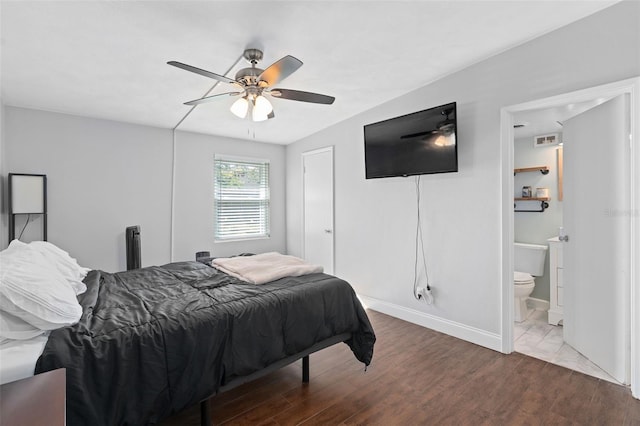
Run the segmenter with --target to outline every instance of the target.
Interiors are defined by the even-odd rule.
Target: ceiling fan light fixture
[[[230,108],[230,111],[235,115],[240,118],[244,119],[246,116],[248,111],[249,105],[249,103],[246,97],[241,97],[234,102]]]
[[[258,95],[255,100],[254,109],[258,109],[261,116],[262,115],[266,115],[270,114],[273,110],[273,106],[272,105],[267,98],[261,95]]]
[[[273,111],[273,107],[269,100],[262,95],[258,95],[255,99],[253,104],[252,117],[253,121],[263,121],[267,119],[269,114]]]
[[[334,97],[311,92],[278,88],[272,88],[293,73],[303,65],[302,61],[290,55],[285,56],[264,69],[256,67],[257,63],[263,59],[263,53],[260,49],[251,48],[245,50],[243,57],[252,65],[236,72],[235,79],[176,61],[168,61],[169,65],[225,83],[235,85],[236,91],[221,93],[186,102],[185,105],[194,106],[210,102],[215,99],[220,99],[223,95],[240,96],[229,109],[233,114],[242,119],[246,117],[251,106],[253,121],[262,121],[274,118],[273,106],[268,99],[264,97],[263,93],[273,96],[294,101],[330,105],[335,101]]]
[[[254,106],[252,113],[252,119],[254,122],[258,122],[267,120],[268,119],[268,115],[264,114],[260,114],[260,113]]]

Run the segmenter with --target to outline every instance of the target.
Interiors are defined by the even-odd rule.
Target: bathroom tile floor
[[[614,383],[620,384],[605,372],[563,341],[563,331],[562,326],[556,326],[548,324],[547,311],[535,310],[524,322],[514,324],[514,345],[515,351],[520,353],[596,377]]]

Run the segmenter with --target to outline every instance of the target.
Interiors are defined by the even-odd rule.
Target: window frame
[[[217,243],[263,239],[269,239],[271,236],[271,175],[270,160],[262,158],[215,154],[214,156],[213,175],[213,208],[214,242]],[[260,170],[267,184],[261,180],[260,186],[261,190],[265,190],[266,196],[262,198],[256,198],[255,203],[258,209],[264,209],[259,227],[265,232],[246,234],[236,234],[230,233],[223,235],[219,232],[220,227],[219,224],[220,213],[219,206],[221,202],[224,202],[224,197],[219,196],[218,165],[220,162],[229,163],[244,163],[257,166],[264,168],[266,165],[266,171]],[[244,200],[250,203],[252,200]]]

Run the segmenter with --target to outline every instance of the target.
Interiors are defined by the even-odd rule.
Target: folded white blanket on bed
[[[219,270],[244,281],[255,284],[262,284],[285,277],[303,275],[323,272],[323,266],[310,264],[303,260],[295,256],[285,255],[275,252],[269,252],[250,256],[241,256],[229,258],[217,258],[212,261],[212,266]]]

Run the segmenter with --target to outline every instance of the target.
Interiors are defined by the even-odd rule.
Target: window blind
[[[216,156],[214,163],[214,181],[215,240],[224,240],[268,237],[270,233],[269,161],[263,160],[249,160],[221,158]]]

